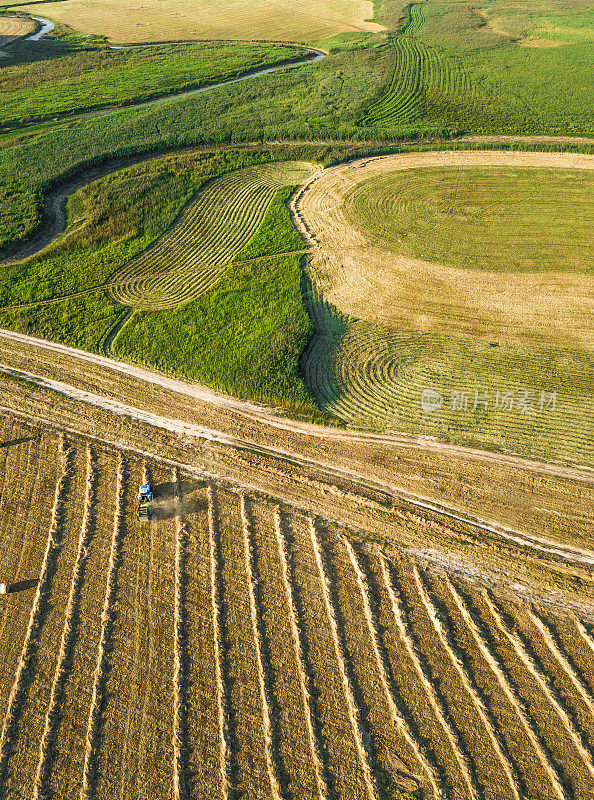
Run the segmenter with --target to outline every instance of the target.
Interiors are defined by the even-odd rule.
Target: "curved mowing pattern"
[[[460,340],[455,348],[449,337],[437,334],[395,330],[376,324],[340,316],[328,303],[310,300],[308,309],[317,330],[302,360],[302,367],[307,385],[321,406],[354,427],[385,432],[404,432],[439,436],[453,442],[471,442],[491,446],[507,447],[536,456],[570,457],[590,464],[594,437],[594,399],[591,394],[565,393],[560,386],[553,409],[548,395],[543,398],[543,409],[539,408],[541,390],[552,391],[544,382],[542,366],[525,353],[495,351],[485,343]],[[421,396],[424,389],[433,389],[443,396],[443,406],[431,413],[422,412]],[[484,384],[494,352],[502,359],[490,385]],[[501,403],[504,391],[514,396],[512,409],[495,408],[496,392]],[[513,362],[519,360],[527,366],[522,379]],[[526,398],[532,409],[521,408],[525,391],[531,393]],[[489,394],[486,410],[481,400]]]
[[[225,175],[210,182],[200,190],[169,230],[151,246],[117,273],[108,290],[111,297],[122,304],[135,308],[154,309],[171,308],[197,297],[210,287],[229,265],[233,258],[256,232],[276,191],[282,186],[300,183],[318,169],[316,165],[304,162],[285,162],[245,168]]]
[[[386,126],[411,123],[423,113],[427,93],[456,95],[458,96],[470,93],[472,88],[468,77],[464,70],[454,63],[442,59],[438,52],[415,38],[426,21],[425,10],[423,4],[413,4],[408,8],[409,20],[401,36],[392,38],[391,42],[396,51],[393,76],[389,87],[385,93],[370,103],[359,123],[366,126]]]

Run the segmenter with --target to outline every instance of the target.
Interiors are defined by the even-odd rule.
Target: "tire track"
[[[114,517],[114,522],[102,617],[102,625],[87,730],[83,779],[79,800],[93,800],[95,796],[95,784],[98,758],[100,749],[101,721],[108,672],[110,665],[110,652],[112,635],[115,619],[113,607],[116,601],[118,586],[117,582],[120,563],[122,542],[125,535],[124,516],[124,507],[126,468],[125,460],[120,456],[117,471],[116,502]]]
[[[359,711],[355,702],[353,691],[346,669],[346,658],[339,634],[337,625],[336,614],[331,597],[330,586],[319,541],[314,519],[309,518],[309,532],[314,552],[315,560],[322,588],[326,613],[331,630],[335,654],[341,677],[343,689],[346,699],[349,718],[359,761],[363,773],[366,797],[370,800],[378,800],[378,795],[363,739],[363,731]]]
[[[425,772],[435,798],[445,798],[444,788],[431,762],[430,757],[422,745],[412,733],[405,719],[396,704],[388,676],[388,669],[381,651],[379,627],[376,617],[371,608],[369,597],[369,590],[364,576],[351,543],[344,537],[339,538],[346,551],[353,570],[360,593],[375,660],[379,675],[383,693],[389,708],[392,723],[407,743]]]
[[[273,744],[273,734],[271,716],[271,691],[263,658],[262,647],[263,634],[261,628],[261,622],[256,603],[256,584],[254,576],[251,524],[246,495],[242,492],[240,496],[240,509],[244,547],[245,564],[249,594],[250,613],[256,653],[256,661],[263,718],[263,730],[265,745],[265,755],[272,800],[281,800],[281,792],[279,780],[279,768],[277,762],[278,755]]]
[[[64,437],[61,435],[58,446],[63,469],[56,484],[51,521],[39,579],[20,658],[10,694],[0,737],[0,791],[2,791],[6,778],[8,763],[11,755],[19,717],[23,706],[29,675],[34,663],[39,633],[48,604],[56,558],[60,550],[64,508],[72,465],[73,450],[67,448]]]
[[[34,783],[33,800],[49,800],[53,795],[53,789],[49,784],[53,762],[53,747],[61,717],[61,706],[65,688],[72,666],[71,660],[77,634],[77,619],[81,593],[85,576],[85,568],[94,531],[94,507],[96,496],[96,461],[92,448],[87,446],[87,471],[86,488],[80,536],[65,615],[65,619],[58,658],[40,746],[38,763]]]
[[[286,541],[283,533],[281,509],[277,506],[275,510],[275,532],[282,572],[282,581],[288,608],[295,656],[297,664],[303,703],[303,708],[308,734],[311,756],[315,774],[319,800],[327,800],[328,794],[328,786],[326,776],[326,766],[322,764],[318,742],[318,736],[314,728],[316,720],[312,702],[312,677],[306,672],[303,654],[303,633],[299,624],[296,606],[289,574]]]

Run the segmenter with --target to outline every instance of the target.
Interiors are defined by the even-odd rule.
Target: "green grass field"
[[[296,60],[304,55],[302,50],[282,46],[248,45],[196,44],[115,50],[105,47],[62,48],[59,43],[54,47],[45,45],[45,58],[40,59],[33,43],[18,53],[17,63],[7,65],[1,70],[0,127],[32,122],[69,114],[117,105],[126,105],[226,79],[257,68],[287,60]],[[26,60],[33,55],[35,60]]]
[[[241,397],[281,404],[295,414],[309,418],[321,415],[299,376],[298,359],[310,336],[312,327],[303,305],[301,290],[301,256],[295,252],[303,249],[303,242],[292,224],[286,205],[292,188],[278,188],[280,183],[306,174],[292,162],[277,161],[287,154],[281,150],[230,151],[212,154],[189,153],[153,159],[90,184],[70,197],[67,233],[47,252],[20,265],[4,268],[0,290],[0,325],[100,352],[110,331],[122,321],[126,308],[104,292],[102,286],[111,285],[120,270],[168,230],[189,199],[207,182],[217,190],[217,176],[241,177],[248,172],[268,173],[274,180],[264,215],[256,219],[255,231],[234,254],[234,264],[224,263],[223,275],[196,300],[181,296],[171,311],[136,311],[112,344],[113,353],[208,384]]]
[[[358,185],[345,199],[345,209],[352,224],[363,230],[370,240],[397,253],[455,267],[502,272],[544,272],[549,271],[594,272],[594,257],[591,222],[594,217],[594,172],[586,170],[548,170],[544,169],[491,167],[487,168],[429,168],[398,172],[370,179]]]

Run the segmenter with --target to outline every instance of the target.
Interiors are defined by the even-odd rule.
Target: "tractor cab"
[[[147,483],[139,486],[138,495],[138,503],[146,503],[151,501],[154,497],[153,489],[151,484]]]
[[[137,508],[137,520],[141,521],[145,520],[150,521],[153,515],[153,510],[151,506],[147,504],[140,504]]]

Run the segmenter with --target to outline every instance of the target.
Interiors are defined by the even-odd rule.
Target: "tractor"
[[[150,502],[154,497],[153,486],[149,483],[139,486],[138,495],[138,502],[141,503]]]
[[[153,510],[151,506],[147,504],[139,504],[137,508],[137,518],[139,521],[146,520],[150,521],[153,515]]]
[[[138,493],[137,520],[146,520],[150,521],[153,515],[153,510],[149,502],[155,497],[151,483],[146,484],[140,485]]]

